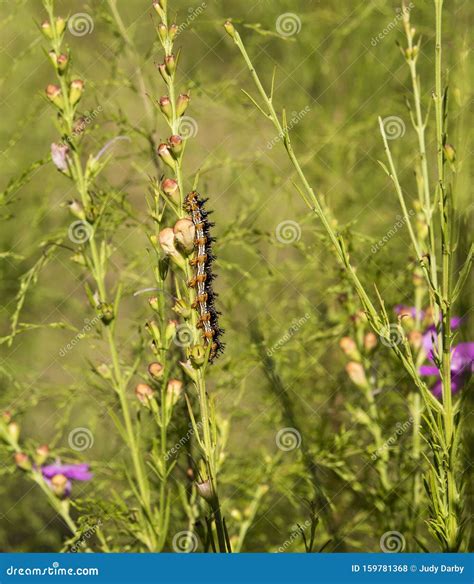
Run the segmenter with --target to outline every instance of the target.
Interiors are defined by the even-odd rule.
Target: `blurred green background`
[[[292,129],[294,146],[313,185],[344,227],[352,244],[352,256],[368,286],[375,281],[387,304],[412,303],[411,254],[406,229],[401,229],[376,255],[370,248],[391,229],[401,211],[390,183],[377,162],[384,154],[376,117],[398,116],[405,126],[404,136],[390,142],[410,201],[415,195],[414,165],[416,140],[405,103],[411,92],[408,69],[395,42],[404,43],[397,2],[378,0],[362,2],[305,0],[170,2],[178,23],[188,22],[180,37],[179,87],[192,92],[189,112],[197,131],[186,149],[189,182],[201,168],[201,186],[215,211],[220,301],[227,351],[211,374],[211,385],[221,417],[232,422],[222,471],[227,513],[243,511],[258,484],[270,487],[247,537],[245,551],[257,551],[278,548],[296,521],[305,521],[301,500],[307,489],[296,455],[282,457],[275,447],[275,431],[285,425],[281,398],[263,374],[253,334],[258,326],[268,348],[278,343],[293,322],[309,314],[308,322],[275,353],[286,390],[304,427],[304,440],[320,454],[332,448],[332,438],[349,419],[342,404],[358,398],[346,376],[337,342],[347,326],[337,301],[347,290],[323,234],[299,198],[293,181],[297,180],[272,127],[241,92],[241,87],[255,95],[247,69],[221,24],[231,16],[268,88],[276,68],[275,106],[300,119]],[[66,203],[74,197],[70,184],[54,168],[49,159],[50,144],[57,139],[52,109],[44,97],[44,87],[54,81],[38,25],[44,17],[39,1],[17,0],[0,4],[2,49],[0,55],[2,116],[0,120],[1,152],[1,336],[8,336],[18,302],[21,278],[35,266],[19,320],[36,326],[17,335],[11,346],[1,346],[0,406],[17,414],[25,438],[68,450],[67,437],[71,428],[84,425],[94,430],[94,445],[83,458],[94,463],[97,480],[83,487],[82,497],[108,496],[107,480],[120,484],[120,441],[104,411],[114,400],[95,380],[90,367],[107,358],[100,340],[92,335],[62,357],[60,351],[77,333],[92,317],[83,289],[84,273],[70,259],[73,250],[66,240],[59,246],[50,243],[72,222]],[[147,317],[146,296],[133,293],[154,285],[145,236],[149,176],[158,176],[149,144],[140,131],[154,126],[139,86],[141,74],[148,94],[159,98],[163,87],[155,65],[160,58],[148,0],[115,3],[134,49],[127,46],[107,2],[56,1],[56,14],[86,13],[92,18],[93,30],[83,36],[67,35],[76,74],[87,82],[81,112],[99,111],[86,138],[85,152],[95,154],[113,137],[126,134],[132,140],[117,142],[106,174],[109,187],[123,196],[123,220],[115,233],[110,282],[120,278],[126,287],[120,318],[122,359],[132,358],[141,345],[141,329]],[[35,489],[25,482],[8,457],[1,464],[0,550],[5,551],[52,551],[58,549],[65,530]],[[445,13],[445,58],[450,80],[450,141],[455,144],[463,171],[457,185],[460,208],[469,205],[467,110],[470,95],[467,44],[472,3],[457,0],[447,3]],[[370,523],[370,509],[330,470],[322,478],[326,490],[335,495],[338,529],[345,534],[349,549],[377,550],[380,529]],[[434,20],[432,1],[416,1],[410,17],[423,38],[419,67],[425,108],[433,88]],[[289,246],[276,241],[276,230],[283,220],[297,222],[301,237]],[[277,18],[286,12],[297,16],[299,32],[284,38],[276,32]],[[381,399],[388,417],[395,421],[404,402],[387,392]],[[169,136],[158,116],[154,136],[156,144]],[[432,122],[428,129],[430,154],[434,152]],[[465,299],[459,311],[466,315]],[[191,19],[200,5],[205,9]]]

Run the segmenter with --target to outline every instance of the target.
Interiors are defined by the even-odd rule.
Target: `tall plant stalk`
[[[459,500],[459,425],[452,402],[451,385],[451,330],[450,317],[453,298],[451,290],[452,227],[453,213],[451,190],[445,187],[445,139],[444,116],[445,97],[442,90],[441,55],[442,0],[435,0],[436,26],[435,95],[438,176],[435,200],[439,203],[442,258],[442,276],[440,285],[437,277],[435,241],[435,221],[431,211],[435,206],[431,199],[429,188],[424,128],[419,107],[419,87],[414,68],[410,66],[415,81],[417,109],[416,122],[424,181],[425,210],[430,232],[430,256],[428,262],[412,227],[403,191],[397,173],[382,121],[380,127],[389,167],[382,166],[394,185],[419,265],[423,272],[430,295],[436,302],[441,316],[439,346],[439,364],[443,386],[442,404],[434,397],[420,377],[411,349],[401,328],[402,343],[391,343],[387,335],[389,321],[382,299],[380,311],[376,309],[350,261],[344,239],[335,229],[327,211],[314,193],[293,149],[284,110],[280,121],[273,102],[274,76],[269,94],[265,89],[255,69],[238,32],[230,20],[225,23],[226,30],[238,48],[249,70],[263,104],[248,96],[264,116],[272,122],[280,137],[290,160],[302,184],[298,191],[304,201],[320,220],[331,242],[337,258],[344,268],[352,285],[357,293],[373,329],[381,338],[385,339],[412,379],[422,396],[425,408],[426,436],[432,451],[432,459],[428,461],[429,467],[425,482],[428,495],[432,502],[428,524],[444,551],[458,551],[462,543],[462,524]],[[471,261],[470,255],[461,274],[456,290],[460,289]]]

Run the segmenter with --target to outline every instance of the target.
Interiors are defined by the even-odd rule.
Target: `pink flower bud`
[[[72,106],[78,103],[83,93],[84,89],[84,82],[79,79],[71,81],[69,99]]]
[[[185,112],[188,106],[190,99],[189,95],[187,94],[180,94],[178,97],[176,105],[176,113],[178,117],[181,117]]]
[[[164,371],[164,367],[161,363],[157,362],[153,362],[148,365],[148,372],[152,378],[157,379],[159,379],[163,377]]]
[[[346,371],[349,377],[354,384],[360,387],[367,386],[367,380],[363,366],[359,363],[353,362],[349,362],[346,366]]]
[[[17,467],[23,470],[30,470],[31,468],[31,463],[29,459],[28,455],[22,452],[16,452],[14,456],[15,464],[16,462]]]
[[[51,156],[53,163],[57,169],[64,173],[69,173],[69,148],[62,144],[51,143]]]
[[[176,61],[175,56],[172,54],[165,57],[165,65],[167,73],[171,76],[175,72],[176,68]]]
[[[137,398],[143,405],[148,406],[151,399],[153,399],[155,393],[151,387],[147,384],[143,383],[139,383],[135,389],[135,394]]]
[[[174,158],[178,158],[180,153],[182,152],[183,145],[183,141],[180,135],[172,135],[169,139],[169,143],[172,154],[176,157]]]
[[[49,21],[43,21],[41,25],[41,30],[45,37],[49,39],[53,39],[53,33],[51,25]]]
[[[168,96],[162,96],[159,101],[160,109],[161,111],[169,121],[172,117],[172,109],[171,102]]]
[[[180,202],[180,194],[178,185],[177,181],[173,179],[167,178],[162,181],[161,187],[164,193],[169,196],[172,201],[177,204]]]
[[[224,27],[227,33],[233,38],[235,38],[235,30],[234,26],[230,20],[228,20],[224,23]]]
[[[159,234],[159,242],[162,249],[166,255],[174,255],[178,253],[175,246],[175,239],[174,232],[172,228],[166,228],[161,230]]]
[[[163,143],[161,144],[160,144],[157,150],[158,154],[163,161],[163,162],[169,166],[173,169],[175,169],[175,161],[172,156],[169,149],[167,144]]]
[[[63,107],[63,102],[62,93],[60,87],[54,84],[49,84],[46,89],[46,95],[49,100],[60,109],[64,108]]]

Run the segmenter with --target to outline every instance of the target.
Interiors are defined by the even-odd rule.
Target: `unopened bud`
[[[54,84],[49,84],[46,89],[46,95],[49,100],[57,107],[61,109],[63,108],[63,98],[62,93],[60,87]]]
[[[352,359],[359,360],[360,356],[355,342],[351,337],[345,336],[340,339],[339,344],[341,349],[348,357]]]
[[[8,425],[8,433],[12,440],[15,444],[18,440],[20,435],[20,427],[18,423],[16,422],[10,422]]]
[[[364,346],[366,350],[370,352],[371,351],[376,347],[378,342],[377,337],[373,332],[370,332],[365,335],[364,340]]]
[[[166,84],[168,81],[168,75],[165,63],[162,63],[157,66],[157,67],[161,76],[165,82]]]
[[[175,240],[181,249],[187,253],[191,253],[194,249],[195,231],[195,227],[192,219],[184,218],[177,221],[173,229]]]
[[[82,220],[85,220],[86,215],[82,203],[76,200],[73,200],[68,203],[68,206],[72,214],[76,217]]]
[[[172,42],[175,38],[179,30],[178,26],[174,23],[169,27],[169,37]]]
[[[171,151],[175,158],[178,158],[181,152],[182,152],[183,144],[183,139],[178,135],[172,135],[169,139],[169,144]]]
[[[43,21],[41,25],[41,30],[45,37],[49,39],[53,39],[53,31],[51,25],[49,21]]]
[[[79,79],[71,81],[69,99],[72,106],[78,103],[83,93],[84,89],[84,82]]]
[[[148,372],[152,378],[157,379],[159,379],[163,377],[164,373],[164,367],[161,363],[157,362],[153,362],[148,365]]]
[[[159,303],[159,299],[155,296],[153,296],[148,299],[148,301],[150,306],[154,311],[158,311],[160,306]]]
[[[410,344],[415,350],[417,350],[421,348],[423,339],[423,334],[419,331],[416,330],[409,332],[407,336]]]
[[[224,23],[224,27],[227,33],[233,38],[235,38],[235,30],[234,26],[230,20],[228,20]]]
[[[167,144],[163,143],[161,144],[160,144],[157,150],[158,154],[163,162],[173,169],[174,171],[175,167],[175,161],[169,149]]]
[[[44,464],[44,463],[47,459],[49,455],[49,449],[48,445],[44,444],[45,445],[41,445],[36,448],[36,455],[35,460],[36,464],[40,466]]]
[[[51,155],[52,161],[58,170],[66,174],[69,174],[69,147],[65,145],[61,144],[51,143]]]
[[[165,228],[159,232],[159,243],[162,249],[165,254],[170,256],[178,254],[175,245],[175,239],[174,232],[172,228]]]
[[[139,383],[135,389],[135,394],[137,398],[143,405],[148,406],[151,399],[153,399],[155,393],[151,387],[147,384],[143,383]]]
[[[164,23],[160,23],[157,28],[158,28],[158,32],[161,40],[163,43],[166,41],[168,35],[168,31],[166,26]]]
[[[359,363],[351,361],[347,364],[345,368],[348,375],[352,382],[356,385],[360,387],[367,386],[367,380],[363,366]]]
[[[165,331],[166,342],[169,343],[175,336],[178,323],[176,320],[170,319],[172,320],[169,320],[166,328]]]
[[[160,110],[165,116],[168,120],[172,120],[172,107],[171,102],[168,96],[162,96],[159,101]]]
[[[176,69],[176,61],[175,56],[172,54],[165,57],[165,65],[167,73],[171,76],[173,75]]]
[[[188,106],[190,99],[189,95],[187,94],[180,94],[178,97],[176,105],[176,113],[178,117],[181,117],[185,112]]]
[[[176,180],[170,178],[166,178],[161,182],[161,187],[164,193],[169,196],[172,201],[177,204],[180,202],[180,194],[178,184]]]
[[[62,73],[66,70],[69,60],[67,55],[65,54],[61,54],[59,55],[58,55],[56,63],[58,71]]]
[[[65,19],[61,17],[57,17],[55,23],[57,35],[60,36],[64,33],[66,27],[66,23]]]
[[[172,407],[175,405],[182,393],[183,384],[181,380],[175,379],[170,379],[168,382],[166,391],[167,395],[167,406]]]
[[[23,470],[30,470],[32,465],[28,455],[22,452],[16,452],[14,456],[15,464],[16,462],[17,467]]]

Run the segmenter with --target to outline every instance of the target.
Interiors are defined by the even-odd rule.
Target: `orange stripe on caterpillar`
[[[193,270],[193,276],[187,285],[196,289],[196,297],[191,307],[199,313],[198,328],[202,330],[202,334],[205,344],[210,346],[209,361],[211,362],[223,351],[224,346],[220,339],[223,333],[218,324],[219,313],[214,306],[214,300],[217,295],[214,291],[212,285],[215,276],[212,270],[212,264],[214,257],[212,250],[212,245],[215,240],[210,235],[210,231],[214,224],[208,218],[210,212],[206,211],[205,206],[207,199],[203,199],[196,191],[192,191],[186,196],[183,207],[189,213],[195,227],[194,256],[189,260]]]

